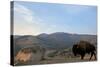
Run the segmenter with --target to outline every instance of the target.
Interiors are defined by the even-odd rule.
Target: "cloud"
[[[39,26],[40,18],[38,21],[38,17],[37,19],[33,10],[32,12],[32,10],[28,8],[24,5],[18,3],[14,3],[14,34],[20,34],[18,35],[22,34],[26,35],[31,34],[29,35],[33,34],[37,34],[35,33],[39,32]],[[42,21],[42,20],[41,19],[41,21]]]
[[[21,23],[19,22],[24,23],[26,23],[39,24],[44,21],[42,20],[44,19],[42,19],[38,16],[37,15],[34,11],[35,10],[32,10],[26,7],[28,6],[17,3],[14,3],[14,19],[16,23]]]
[[[37,15],[34,11],[35,10],[32,10],[26,7],[26,5],[23,5],[18,3],[14,3],[14,34],[17,35],[34,35],[38,34],[42,32],[46,32],[45,26],[46,27],[47,25],[47,24],[43,22],[45,21],[38,16]],[[50,26],[47,27],[48,29]]]
[[[17,19],[18,20],[22,20],[24,22],[31,22],[29,23],[33,22],[34,18],[33,15],[34,15],[32,11],[26,7],[20,4],[14,3],[14,16],[15,20]],[[17,21],[15,21],[15,22],[16,22]]]

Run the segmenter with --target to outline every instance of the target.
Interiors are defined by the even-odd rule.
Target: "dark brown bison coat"
[[[96,60],[96,54],[95,53],[96,49],[95,46],[90,43],[86,41],[81,41],[78,43],[73,45],[72,49],[73,53],[75,56],[79,54],[80,56],[81,54],[81,59],[84,59],[84,57],[86,53],[91,54],[91,56],[89,60],[91,60],[91,59],[94,54]]]

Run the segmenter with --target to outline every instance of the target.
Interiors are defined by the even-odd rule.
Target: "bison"
[[[86,41],[81,41],[78,43],[73,45],[72,49],[74,56],[79,55],[81,55],[81,59],[84,59],[84,57],[86,53],[91,54],[90,59],[88,60],[92,60],[91,59],[94,54],[95,60],[96,58],[96,52],[95,54],[96,50],[96,49],[94,45]]]

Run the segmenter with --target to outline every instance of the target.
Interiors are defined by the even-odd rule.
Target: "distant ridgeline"
[[[38,45],[46,48],[56,49],[65,48],[69,48],[70,47],[75,43],[79,42],[81,40],[88,41],[93,44],[96,45],[97,45],[97,35],[86,35],[72,34],[65,33],[61,32],[56,32],[58,33],[46,34],[41,34],[36,36],[28,35],[24,35],[22,36],[18,35],[14,35],[14,45],[16,46],[15,49],[18,47],[18,48],[22,47],[20,48],[25,47],[29,47],[34,45]]]

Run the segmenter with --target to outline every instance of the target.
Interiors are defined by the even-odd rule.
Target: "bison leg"
[[[90,61],[94,53],[95,52],[91,52],[91,56],[89,60]]]
[[[95,51],[94,53],[95,61],[97,59]]]
[[[82,54],[81,57],[82,61],[84,58],[85,54]]]

